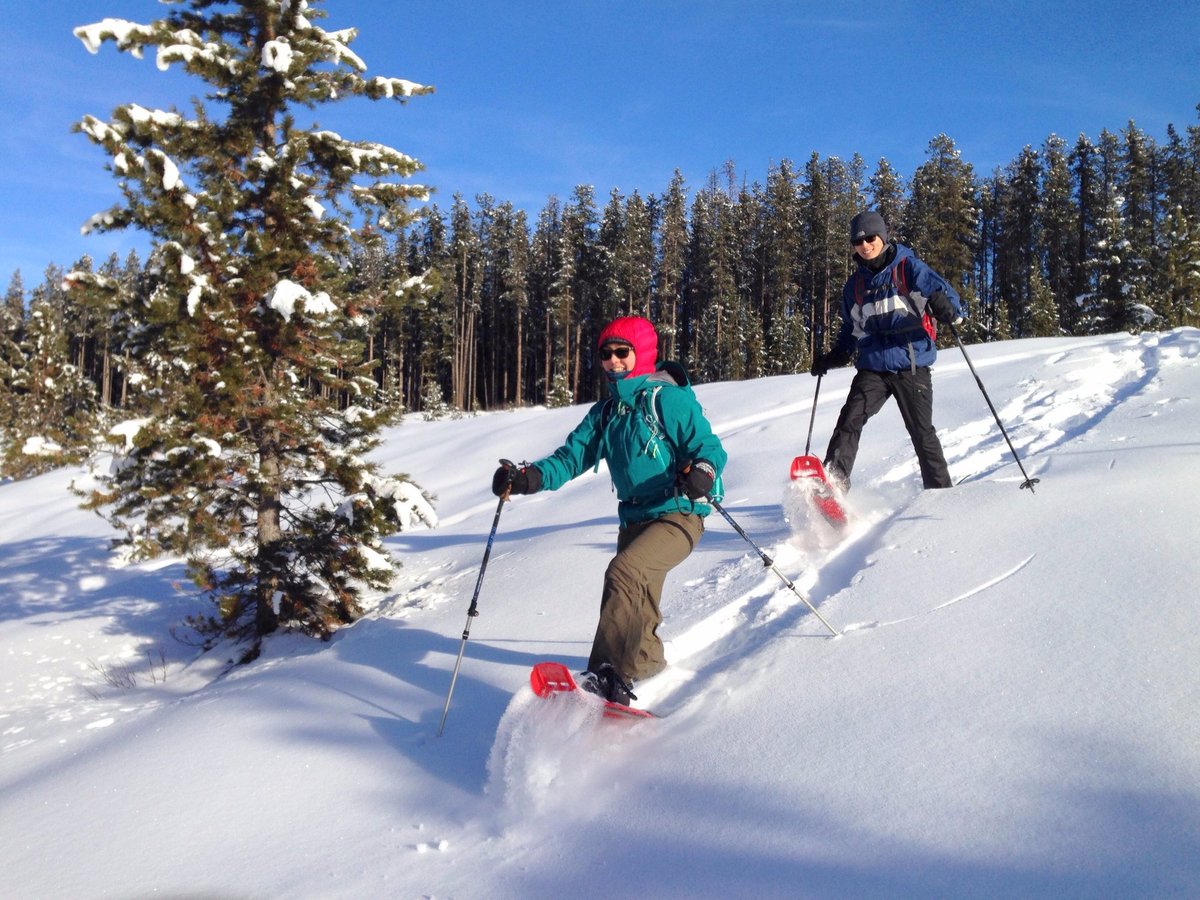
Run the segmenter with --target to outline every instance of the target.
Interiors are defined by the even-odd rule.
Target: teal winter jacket
[[[675,511],[705,516],[712,511],[708,503],[688,499],[676,483],[679,470],[690,461],[704,459],[712,463],[718,476],[711,495],[718,500],[722,497],[720,476],[728,456],[704,415],[681,365],[665,362],[652,374],[624,378],[610,383],[611,396],[594,404],[580,423],[554,453],[534,463],[542,475],[542,489],[555,490],[590,469],[597,470],[601,461],[606,461],[619,502],[618,510],[621,526],[653,519]]]

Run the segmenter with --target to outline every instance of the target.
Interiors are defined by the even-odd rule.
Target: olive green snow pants
[[[665,668],[664,647],[656,631],[662,620],[660,601],[666,575],[692,552],[704,531],[703,517],[693,514],[669,513],[659,518],[622,527],[618,535],[617,552],[606,571],[599,621],[588,663],[588,670],[595,672],[602,663],[610,663],[625,679],[633,681],[650,677]]]

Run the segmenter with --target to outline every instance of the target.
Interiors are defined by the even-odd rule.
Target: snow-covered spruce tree
[[[426,194],[425,188],[400,182],[420,168],[415,160],[392,148],[295,125],[295,110],[353,97],[402,100],[431,89],[397,78],[364,77],[365,64],[349,49],[355,30],[327,31],[313,23],[325,16],[304,0],[179,0],[179,10],[146,26],[112,18],[74,30],[91,53],[107,41],[136,56],[154,48],[159,69],[177,65],[209,86],[203,101],[193,98],[191,114],[120,105],[107,123],[89,115],[76,127],[107,152],[125,200],[88,224],[102,230],[139,227],[156,240],[157,283],[150,297],[127,311],[157,396],[137,429],[126,428],[128,448],[88,501],[126,534],[135,555],[184,554],[192,577],[217,603],[217,616],[193,620],[217,634],[252,639],[246,659],[257,655],[260,637],[283,626],[322,636],[360,614],[363,591],[389,585],[394,565],[381,546],[381,538],[418,520],[435,521],[427,496],[402,476],[384,477],[363,456],[377,442],[378,422],[358,399],[375,386],[363,364],[363,312],[344,288],[349,262],[367,234],[398,231],[407,222],[406,200]]]
[[[90,449],[97,409],[94,386],[72,361],[65,311],[61,269],[53,265],[47,269],[45,282],[32,291],[28,314],[23,325],[14,367],[0,361],[0,372],[6,392],[4,403],[9,423],[0,442],[0,474],[19,478],[30,477],[85,458]],[[0,341],[0,355],[10,362],[14,359],[13,348]]]
[[[20,344],[24,329],[25,317],[23,284],[19,271],[14,273],[4,300],[0,305],[0,449],[9,445],[9,436],[17,422],[16,383],[20,371],[24,368],[25,360]],[[1,478],[4,470],[0,470]]]
[[[1165,255],[1165,278],[1167,285],[1166,305],[1167,309],[1166,320],[1168,327],[1195,326],[1200,323],[1200,227],[1189,222],[1181,206],[1176,206],[1168,214],[1164,223],[1164,238],[1167,245]]]

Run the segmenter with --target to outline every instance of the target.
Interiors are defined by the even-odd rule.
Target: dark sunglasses
[[[630,347],[626,346],[621,346],[617,347],[604,347],[599,351],[600,359],[606,361],[610,359],[614,356],[621,360],[626,360],[632,351]]]
[[[852,240],[852,246],[857,246],[861,244],[873,243],[877,239],[878,235],[867,235]]]

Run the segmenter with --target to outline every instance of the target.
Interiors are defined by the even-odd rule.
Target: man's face
[[[868,235],[855,241],[853,245],[856,252],[862,259],[869,261],[877,257],[884,250],[884,243],[882,239],[879,235]]]

